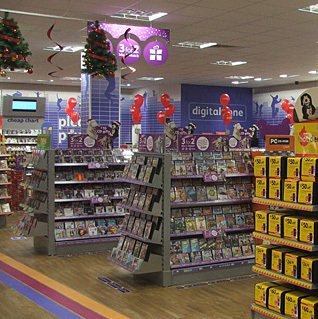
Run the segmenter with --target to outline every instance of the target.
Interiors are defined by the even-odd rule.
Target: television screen
[[[18,100],[13,99],[12,104],[12,111],[31,112],[36,112],[37,110],[37,100]]]

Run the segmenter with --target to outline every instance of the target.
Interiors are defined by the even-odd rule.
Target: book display
[[[2,227],[6,226],[7,222],[7,216],[13,214],[11,204],[10,206],[10,201],[11,197],[8,192],[8,188],[11,184],[11,183],[8,179],[8,172],[11,170],[8,167],[7,159],[11,155],[3,153],[0,153],[0,227]]]
[[[118,206],[122,199],[127,196],[128,191],[127,184],[120,179],[127,160],[119,150],[62,150],[36,151],[33,155],[33,164],[35,168],[32,175],[23,182],[27,195],[21,205],[24,212],[28,217],[23,216],[19,222],[17,227],[21,234],[34,236],[34,247],[40,250],[44,249],[49,255],[64,254],[75,252],[103,250],[115,246],[119,237],[119,228],[125,216],[124,209]]]
[[[131,182],[130,192],[120,205],[128,212],[121,226],[122,238],[112,252],[111,260],[132,273],[144,275],[164,286],[168,286],[187,282],[217,278],[246,273],[250,272],[250,266],[253,261],[255,248],[252,232],[254,228],[254,219],[251,204],[254,189],[251,170],[253,166],[250,152],[229,152],[181,154],[136,153],[131,163],[124,168],[124,179]],[[145,255],[139,256],[142,248],[148,251]]]
[[[317,308],[318,300],[316,292],[318,288],[317,267],[318,237],[317,194],[315,190],[316,176],[316,158],[305,158],[274,156],[255,157],[255,170],[256,180],[264,179],[265,184],[259,182],[256,186],[258,197],[253,199],[254,203],[265,205],[271,208],[257,211],[255,213],[255,228],[254,237],[258,240],[263,240],[265,244],[255,246],[255,264],[253,271],[264,276],[269,277],[270,281],[258,283],[255,287],[255,300],[252,306],[252,318],[294,318],[298,319],[317,318],[318,314]],[[277,181],[283,184],[282,189]]]

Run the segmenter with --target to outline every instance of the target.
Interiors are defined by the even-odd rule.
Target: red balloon
[[[144,103],[144,99],[142,95],[138,94],[137,94],[134,99],[134,105],[137,106],[135,107],[139,109],[143,104]]]
[[[132,119],[133,123],[135,124],[139,124],[141,121],[142,120],[142,116],[140,112],[139,112],[135,114],[133,114]]]
[[[289,119],[291,124],[295,123],[294,122],[294,118],[292,113],[288,113],[286,117]]]
[[[224,93],[220,96],[220,101],[221,105],[225,107],[226,106],[229,104],[230,100],[230,96],[228,94]]]
[[[74,111],[71,115],[71,119],[73,123],[75,123],[79,121],[80,120],[80,116],[79,113],[75,112]]]
[[[166,115],[164,111],[161,111],[157,113],[157,119],[160,124],[164,125],[165,123]]]
[[[171,104],[169,106],[165,108],[165,113],[166,117],[169,117],[173,115],[175,111],[175,106]]]
[[[288,112],[286,113],[293,114],[295,108],[293,104],[289,103],[289,105]]]
[[[289,99],[283,99],[283,101],[281,103],[281,108],[286,112],[288,112],[289,108],[289,104],[290,104],[288,100]]]
[[[72,97],[71,96],[68,100],[68,105],[72,110],[76,107],[77,103],[77,102],[76,98]]]
[[[231,112],[231,108],[230,110],[229,106],[224,106],[226,107],[222,107],[221,114],[222,118],[224,114],[226,112]]]
[[[74,111],[73,110],[68,104],[65,109],[66,112],[70,117]]]
[[[225,125],[229,125],[231,122],[233,118],[232,113],[231,111],[226,111],[223,115],[223,121]]]
[[[130,109],[130,111],[133,115],[137,110],[139,111],[139,108],[138,110],[136,106],[137,105],[132,105]]]
[[[170,96],[167,94],[165,93],[161,95],[161,102],[162,104],[165,108],[169,106],[170,104]]]

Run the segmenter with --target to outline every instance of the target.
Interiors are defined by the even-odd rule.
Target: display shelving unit
[[[308,282],[300,279],[296,279],[274,271],[256,266],[253,266],[253,271],[261,275],[288,283],[300,288],[307,290],[310,296],[310,291],[317,291],[318,285],[314,283]],[[318,251],[318,246],[273,236],[257,232],[253,232],[254,239],[264,240],[273,244],[277,244],[309,252],[313,252]],[[253,198],[253,202],[258,204],[280,208],[288,208],[297,211],[313,212],[312,216],[316,216],[318,212],[318,205],[308,205],[261,198]],[[252,303],[251,312],[251,319],[265,319],[269,318],[278,319],[288,319],[289,317],[271,310]]]
[[[208,207],[228,205],[251,204],[251,198],[201,201],[183,202],[171,202],[171,189],[172,181],[188,179],[203,179],[203,175],[179,176],[171,176],[172,160],[172,154],[138,152],[134,154],[137,158],[141,156],[150,158],[154,157],[160,159],[162,163],[161,171],[155,175],[152,182],[145,182],[136,178],[124,178],[123,180],[131,183],[131,185],[138,185],[149,188],[158,189],[162,191],[161,197],[157,204],[152,210],[145,209],[124,203],[120,205],[132,216],[146,215],[152,218],[157,217],[160,221],[160,227],[148,238],[137,235],[131,230],[126,229],[122,231],[122,242],[120,241],[121,247],[114,250],[110,260],[135,275],[140,275],[163,286],[168,286],[193,282],[231,277],[251,273],[251,268],[254,263],[254,255],[224,258],[189,263],[171,264],[171,240],[182,238],[204,238],[204,231],[198,231],[178,233],[173,233],[171,229],[171,209],[202,207]],[[128,257],[123,257],[124,253],[122,244],[127,238],[131,238],[148,245],[149,253],[149,259],[141,261],[140,267],[136,268],[132,267]],[[250,225],[229,229],[223,229],[221,233],[236,233],[247,232],[251,233],[255,228]],[[252,174],[228,174],[228,178],[252,177]]]
[[[116,221],[115,227],[117,227],[125,216],[124,212],[102,213],[97,213],[95,209],[95,204],[106,205],[115,207],[124,197],[111,195],[83,197],[57,198],[57,193],[64,195],[64,187],[66,192],[71,190],[74,194],[78,187],[83,194],[85,187],[98,187],[103,190],[107,187],[113,184],[121,188],[126,184],[114,178],[105,178],[101,180],[57,181],[56,178],[58,174],[72,174],[72,169],[76,167],[80,168],[80,174],[96,174],[97,170],[112,174],[110,170],[117,169],[119,172],[124,166],[122,162],[114,163],[110,163],[102,169],[96,168],[88,168],[90,163],[72,163],[72,161],[65,163],[60,163],[55,160],[60,156],[56,153],[64,151],[46,150],[48,151],[37,151],[37,159],[34,164],[34,170],[33,175],[38,173],[45,172],[45,179],[43,179],[36,185],[27,181],[24,183],[24,187],[29,194],[22,206],[25,214],[31,214],[36,222],[33,223],[31,228],[26,235],[33,236],[35,250],[46,253],[49,255],[61,255],[85,252],[88,251],[102,251],[114,247],[117,243],[120,233],[111,233],[107,227],[109,221]],[[73,214],[71,216],[57,215],[56,212],[61,211],[69,205],[87,205],[84,207],[90,207],[90,213],[81,215]],[[104,229],[107,228],[106,233],[88,234],[88,230],[86,222],[92,222],[96,223],[96,228],[102,220],[105,221],[105,225],[102,223]],[[66,225],[64,235],[57,235],[58,225],[72,222],[75,227],[70,228],[72,235],[67,235]],[[33,200],[39,198],[38,207],[34,207]],[[74,157],[72,150],[68,150],[70,158]],[[81,229],[77,228],[75,223],[81,223]],[[106,191],[112,191],[108,187]]]

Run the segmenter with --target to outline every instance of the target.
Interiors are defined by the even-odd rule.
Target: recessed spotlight
[[[124,84],[122,82],[121,87],[130,87],[132,85],[130,83]]]
[[[137,80],[146,81],[159,81],[165,79],[162,77],[140,77],[142,78],[138,78]]]
[[[307,73],[311,74],[315,74],[313,75],[318,74],[318,70],[312,70]]]
[[[241,84],[245,84],[249,82],[247,81],[232,81],[232,84],[238,85]]]
[[[245,61],[230,61],[221,60],[211,63],[212,64],[223,66],[235,66],[242,65],[248,63]]]
[[[130,9],[125,9],[118,12],[118,13],[111,16],[113,18],[118,18],[131,20],[146,21],[153,21],[167,15],[167,13],[163,12],[152,12],[144,10]]]
[[[43,50],[48,51],[59,52],[57,51],[68,53],[74,53],[83,50],[84,48],[85,47],[81,46],[76,47],[68,46],[63,47],[63,51],[62,49],[61,51],[59,46],[56,46],[52,47],[47,47],[43,48]]]
[[[185,48],[196,49],[203,49],[215,46],[218,44],[215,42],[201,42],[183,41],[185,42],[180,42],[172,46],[177,47]]]
[[[228,79],[239,80],[245,80],[252,79],[255,77],[253,76],[240,76],[235,75],[226,77],[224,77]]]

